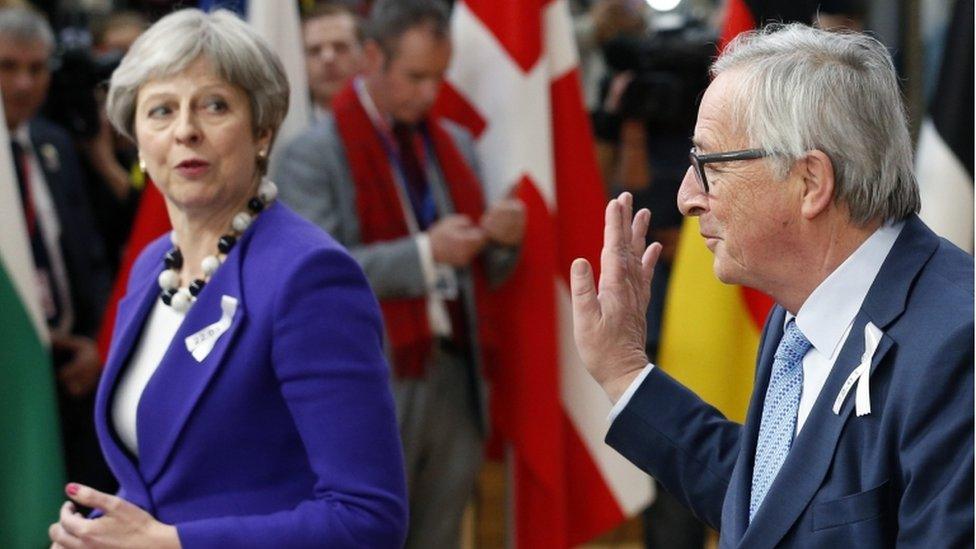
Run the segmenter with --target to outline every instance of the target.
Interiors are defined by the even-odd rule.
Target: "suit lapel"
[[[137,423],[140,468],[148,483],[153,483],[162,470],[196,404],[211,380],[221,367],[226,352],[245,319],[245,309],[242,297],[240,275],[242,251],[247,246],[247,239],[243,239],[234,248],[189,311],[145,389],[138,406]],[[222,315],[221,301],[225,295],[237,299],[237,307],[229,327],[218,339],[209,354],[200,362],[192,356],[185,343],[187,337],[220,320]]]
[[[154,305],[158,288],[155,276],[147,276],[118,304],[116,326],[122,328],[121,332],[115,333],[107,362],[103,371],[96,396],[95,411],[96,428],[106,460],[119,481],[127,490],[127,496],[132,502],[149,511],[154,508],[145,483],[131,455],[119,442],[111,422],[110,407],[121,371],[128,362],[147,318]]]
[[[838,415],[832,411],[835,400],[848,377],[859,364],[865,347],[864,330],[868,322],[872,322],[883,331],[903,313],[911,284],[935,249],[938,241],[914,215],[906,224],[880,270],[854,321],[850,332],[812,409],[787,458],[756,515],[738,545],[742,547],[772,547],[779,542],[805,510],[819,488],[830,466],[841,434],[854,409],[854,390],[847,395]],[[755,454],[755,442],[763,399],[755,392],[750,408],[751,425],[743,442],[743,452],[750,461]],[[884,334],[873,356],[870,371],[874,372],[896,343]],[[741,513],[748,513],[749,489],[738,504]],[[768,365],[763,372],[763,392],[769,376]],[[765,347],[778,345],[778,338]],[[748,469],[751,476],[751,462]]]

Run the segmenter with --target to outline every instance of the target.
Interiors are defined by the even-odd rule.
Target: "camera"
[[[88,47],[79,45],[67,47],[61,50],[55,59],[49,93],[44,112],[47,117],[68,130],[75,138],[84,140],[94,137],[100,129],[100,108],[97,92],[110,78],[112,73],[121,61],[122,53],[117,50],[95,56]]]

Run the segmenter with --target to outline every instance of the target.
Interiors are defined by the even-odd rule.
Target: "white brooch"
[[[231,325],[233,317],[236,311],[238,303],[237,299],[223,294],[221,301],[222,316],[218,321],[185,338],[185,344],[187,349],[198,362],[202,362],[209,354],[215,345],[220,336],[224,334]]]
[[[842,404],[856,381],[857,387],[855,397],[855,414],[860,417],[871,413],[869,378],[872,360],[883,334],[873,323],[868,322],[864,329],[865,347],[860,363],[850,374],[840,391],[834,403],[833,412],[839,415]]]

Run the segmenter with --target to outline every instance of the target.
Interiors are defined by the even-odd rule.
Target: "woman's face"
[[[257,177],[256,157],[259,151],[267,152],[272,132],[265,130],[255,137],[252,127],[252,116],[249,99],[245,91],[223,80],[213,69],[208,59],[201,57],[180,73],[169,77],[150,80],[139,88],[135,114],[135,133],[141,157],[150,176],[170,203],[181,210],[202,212],[209,214],[232,213],[254,193]]]

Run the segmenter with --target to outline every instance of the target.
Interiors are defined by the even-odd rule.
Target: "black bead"
[[[163,290],[160,295],[160,298],[165,305],[170,306],[172,302],[172,297],[178,292],[174,289],[169,290]]]
[[[227,254],[236,243],[236,238],[231,235],[223,235],[218,242],[218,250],[222,253]]]
[[[258,197],[254,197],[249,200],[247,205],[248,209],[254,213],[258,213],[262,211],[264,207],[263,201]]]
[[[167,268],[179,270],[182,266],[183,262],[183,258],[181,253],[179,249],[174,247],[166,253],[164,258],[164,262]]]
[[[206,281],[202,279],[196,279],[189,285],[188,289],[190,293],[193,297],[197,297],[200,292],[202,291],[206,284]]]

